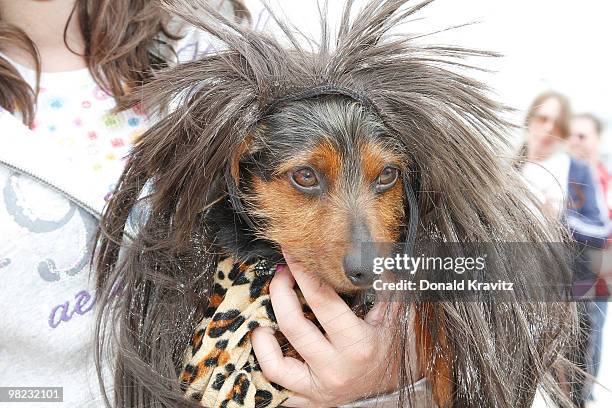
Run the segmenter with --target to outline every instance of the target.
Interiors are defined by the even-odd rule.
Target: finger
[[[395,302],[380,301],[368,312],[364,318],[364,320],[370,327],[369,332],[373,334],[377,339],[377,347],[381,350],[385,350],[392,344],[394,336],[393,327],[397,327],[398,321],[397,322],[398,314],[401,310],[399,303]]]
[[[311,376],[306,364],[294,358],[283,356],[282,350],[277,340],[274,335],[274,330],[268,327],[258,327],[253,331],[251,339],[254,353],[264,376],[270,381],[299,394],[307,394],[311,392],[312,388]]]
[[[376,303],[364,318],[365,322],[373,326],[381,326],[387,321],[396,317],[399,311],[400,311],[399,302],[395,301],[381,301]]]
[[[291,272],[309,306],[324,329],[332,344],[337,347],[342,347],[353,344],[363,339],[364,335],[364,322],[356,316],[350,308],[340,296],[336,293],[332,287],[321,282],[306,272],[305,268],[300,264],[294,261],[289,254],[283,251],[283,254]]]
[[[369,324],[376,326],[380,324],[384,319],[388,305],[386,302],[377,302],[372,308],[364,317],[364,321]]]
[[[301,304],[293,287],[294,280],[286,266],[278,269],[270,285],[270,296],[273,308],[279,328],[291,345],[309,365],[315,369],[325,366],[334,350],[329,341],[315,324],[304,316]]]

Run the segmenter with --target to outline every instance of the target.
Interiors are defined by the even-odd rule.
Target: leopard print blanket
[[[265,379],[253,352],[250,337],[253,330],[260,326],[266,326],[278,330],[269,294],[269,285],[276,267],[263,258],[249,263],[234,263],[233,258],[227,258],[218,263],[213,290],[208,308],[203,319],[196,328],[190,345],[185,353],[180,381],[186,397],[198,401],[201,406],[213,408],[252,408],[277,407],[291,395],[290,391]]]

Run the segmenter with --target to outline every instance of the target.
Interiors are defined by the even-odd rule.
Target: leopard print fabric
[[[227,258],[218,263],[213,291],[208,308],[203,319],[196,328],[190,345],[185,353],[180,381],[186,397],[200,402],[200,406],[214,408],[252,408],[277,407],[291,395],[290,391],[265,379],[256,360],[250,340],[251,333],[256,327],[265,326],[278,330],[269,294],[269,285],[276,267],[262,258],[251,263],[234,263],[232,258]]]

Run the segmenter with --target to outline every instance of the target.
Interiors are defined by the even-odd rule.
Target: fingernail
[[[281,273],[286,267],[286,265],[284,264],[277,264],[276,267],[276,273]]]

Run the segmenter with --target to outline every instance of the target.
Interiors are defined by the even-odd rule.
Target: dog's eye
[[[376,181],[376,191],[381,192],[388,190],[394,185],[398,178],[399,172],[398,168],[387,166],[382,171],[378,177]]]
[[[291,178],[294,183],[299,187],[307,189],[313,189],[319,185],[319,181],[315,172],[313,169],[307,167],[305,168],[297,169],[291,173]]]

